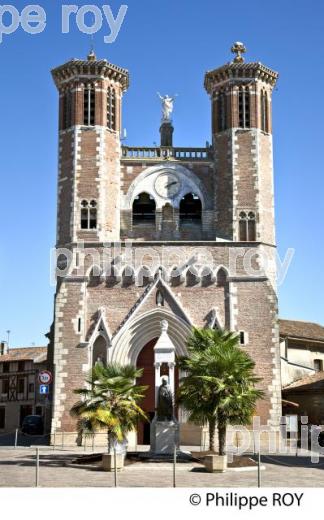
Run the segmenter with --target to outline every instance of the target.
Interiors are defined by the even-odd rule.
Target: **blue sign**
[[[49,386],[47,385],[40,385],[39,388],[39,393],[43,395],[45,394],[45,395],[49,393]]]

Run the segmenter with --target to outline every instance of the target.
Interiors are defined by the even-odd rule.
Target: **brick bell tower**
[[[211,99],[212,109],[212,138],[215,162],[215,177],[216,181],[215,196],[215,227],[220,238],[235,241],[255,241],[275,245],[274,213],[271,104],[272,92],[279,74],[258,62],[245,63],[243,54],[247,51],[242,43],[236,42],[231,49],[235,56],[232,62],[206,73],[204,85]]]
[[[100,242],[118,240],[120,231],[120,210],[119,206],[120,180],[120,143],[122,94],[128,87],[128,71],[110,63],[106,60],[98,60],[92,50],[86,60],[74,59],[52,70],[52,75],[59,92],[59,160],[57,238],[57,246],[64,246],[81,241]]]

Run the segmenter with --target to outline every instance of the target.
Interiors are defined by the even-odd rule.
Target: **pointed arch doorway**
[[[149,387],[146,392],[144,398],[141,403],[141,407],[146,413],[149,419],[149,422],[144,421],[140,421],[138,425],[137,436],[137,443],[139,444],[150,445],[150,424],[154,417],[155,413],[155,379],[154,356],[154,347],[158,339],[157,337],[156,337],[145,344],[141,350],[137,358],[136,367],[143,369],[143,375],[137,380],[137,384],[147,386]],[[175,366],[175,392],[177,390],[179,383],[178,369]],[[161,376],[168,376],[168,365],[161,367]],[[175,409],[175,416],[178,417],[177,409]]]

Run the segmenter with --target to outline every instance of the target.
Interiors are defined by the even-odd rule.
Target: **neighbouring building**
[[[169,338],[179,355],[185,354],[187,338],[193,326],[226,328],[239,332],[241,345],[254,358],[265,396],[256,409],[263,423],[276,428],[281,414],[280,358],[275,273],[275,240],[272,143],[272,95],[278,74],[260,62],[244,62],[244,45],[237,43],[232,48],[234,60],[205,73],[204,86],[210,99],[211,143],[198,148],[191,143],[186,147],[175,147],[173,140],[174,129],[171,118],[173,99],[163,95],[163,115],[160,126],[160,146],[127,146],[121,141],[122,125],[121,117],[123,96],[129,85],[129,71],[91,54],[85,59],[73,59],[54,69],[52,75],[59,94],[59,145],[58,170],[57,253],[60,272],[55,296],[54,325],[49,355],[55,374],[53,405],[52,432],[75,432],[76,424],[69,412],[76,399],[73,390],[84,385],[86,374],[97,359],[133,364],[145,370],[140,382],[150,386],[142,406],[150,417],[154,417],[156,388],[162,375],[174,374],[176,388],[180,379],[177,367],[156,363],[154,347],[161,333],[161,320],[167,321]],[[200,429],[188,423],[185,415],[179,411],[181,443],[200,442]],[[136,436],[139,444],[149,442],[149,425],[140,425]],[[145,98],[141,102],[145,111]]]
[[[0,433],[14,432],[16,428],[20,428],[23,420],[27,415],[41,415],[46,422],[46,412],[49,408],[46,398],[39,393],[38,373],[47,367],[47,347],[40,347],[8,348],[7,343],[3,342],[0,345]]]
[[[282,387],[283,405],[284,413],[290,415],[308,416],[310,424],[324,424],[324,373],[323,369],[324,361],[324,327],[319,324],[301,321],[291,320],[280,320],[280,336]]]

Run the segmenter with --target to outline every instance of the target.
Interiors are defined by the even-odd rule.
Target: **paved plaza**
[[[73,459],[84,451],[80,449],[54,450],[42,446],[40,453],[39,486],[44,487],[114,487],[114,473],[103,472],[96,463],[80,466],[71,465]],[[262,487],[324,487],[324,456],[318,464],[312,464],[308,453],[308,456],[263,456],[262,461]],[[176,473],[176,487],[257,487],[257,471],[228,471],[223,474],[214,474],[206,473],[202,465],[190,462],[177,464]],[[7,448],[1,447],[0,452],[0,487],[35,487],[35,448]],[[173,487],[173,465],[169,463],[150,463],[136,462],[125,467],[122,472],[118,473],[118,487]]]

